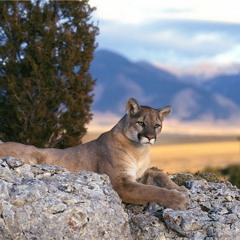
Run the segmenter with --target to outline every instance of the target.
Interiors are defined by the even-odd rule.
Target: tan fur
[[[0,144],[0,157],[12,156],[21,159],[27,163],[32,164],[43,164],[58,165],[67,169],[73,172],[86,171],[91,171],[108,175],[114,188],[125,203],[140,204],[151,202],[156,202],[166,207],[170,207],[174,209],[185,209],[188,203],[188,198],[185,189],[179,187],[169,179],[167,175],[159,171],[148,169],[150,165],[149,146],[154,143],[157,137],[161,131],[163,118],[171,112],[171,107],[166,107],[159,110],[144,106],[139,106],[135,99],[129,99],[127,103],[127,114],[109,131],[104,133],[97,139],[82,145],[61,150],[52,148],[41,149],[33,146],[29,146],[18,143],[10,142]]]

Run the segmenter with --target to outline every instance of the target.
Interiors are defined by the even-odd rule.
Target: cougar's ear
[[[127,101],[126,108],[127,114],[131,116],[135,115],[140,109],[141,108],[138,103],[136,99],[132,98],[131,98]]]
[[[171,106],[167,106],[161,109],[159,109],[159,115],[161,119],[162,117],[162,119],[169,115],[171,113],[172,107]]]

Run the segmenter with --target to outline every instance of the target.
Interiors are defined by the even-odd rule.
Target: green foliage
[[[218,182],[219,180],[219,179],[216,174],[215,174],[211,172],[198,172],[194,174],[194,177],[197,179],[204,179],[208,182]]]
[[[228,179],[231,183],[239,188],[240,188],[240,165],[232,165],[227,167],[223,169],[221,169],[219,170],[221,175],[226,176],[227,176]]]
[[[227,180],[239,188],[240,188],[240,165],[231,165],[224,168],[213,169],[211,168],[206,169],[205,172],[211,172],[216,174],[219,178],[223,178]]]
[[[90,20],[90,15],[95,9],[88,4],[88,0],[74,1],[54,1],[37,0],[33,1],[0,1],[0,138],[4,141],[15,141],[35,145],[39,147],[67,147],[81,143],[81,139],[86,131],[85,125],[91,120],[90,106],[93,100],[92,90],[95,83],[89,72],[90,65],[96,45],[95,38],[98,33],[98,29]]]
[[[208,182],[218,182],[219,180],[219,179],[215,174],[207,172],[202,173],[198,172],[194,174],[194,175],[186,173],[181,173],[175,174],[173,178],[172,179],[177,185],[182,186],[180,185],[185,185],[187,181],[197,180],[204,179]]]

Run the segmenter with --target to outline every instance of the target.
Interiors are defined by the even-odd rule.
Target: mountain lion
[[[148,169],[150,165],[149,149],[150,145],[154,144],[162,128],[163,119],[171,112],[171,107],[167,107],[160,109],[156,109],[146,106],[140,106],[136,100],[132,98],[126,103],[126,113],[123,117],[111,130],[100,135],[96,140],[74,147],[63,149],[46,148],[42,149],[18,143],[8,142],[0,144],[0,157],[12,156],[21,159],[25,162],[31,164],[43,164],[58,165],[67,169],[73,172],[90,171],[108,175],[114,188],[125,203],[140,204],[151,202],[156,202],[166,207],[177,209],[185,209],[188,204],[188,196],[187,189],[178,186],[170,180],[168,176],[159,170]]]

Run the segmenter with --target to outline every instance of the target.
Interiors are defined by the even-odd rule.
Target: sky
[[[93,15],[92,20],[98,24],[101,33],[97,36],[98,49],[108,49],[119,53],[133,61],[139,61],[143,60],[177,71],[208,71],[217,71],[227,69],[231,71],[240,70],[240,13],[239,15],[240,4],[239,0],[150,0],[146,1],[132,0],[90,0],[89,3],[97,8]]]

